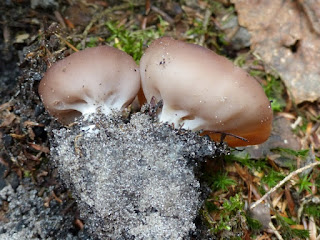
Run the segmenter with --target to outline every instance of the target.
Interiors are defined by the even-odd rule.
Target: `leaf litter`
[[[35,206],[49,216],[60,216],[67,212],[65,223],[75,233],[71,238],[80,239],[82,233],[87,238],[86,232],[78,230],[89,227],[80,217],[74,199],[70,198],[73,194],[64,189],[57,180],[55,171],[50,168],[47,163],[51,159],[48,150],[50,146],[46,131],[59,127],[43,110],[36,91],[37,85],[46,67],[56,60],[84,47],[107,43],[123,49],[129,49],[132,41],[144,50],[152,39],[165,34],[187,41],[199,43],[231,58],[237,57],[243,68],[253,73],[258,74],[263,85],[270,84],[266,74],[277,72],[286,85],[289,96],[279,96],[285,98],[285,105],[275,114],[283,119],[275,122],[274,138],[264,147],[254,153],[240,149],[224,159],[209,159],[203,173],[210,175],[220,174],[221,178],[212,178],[211,183],[214,188],[200,211],[200,217],[207,222],[212,238],[270,239],[275,237],[279,239],[305,239],[309,233],[310,238],[319,237],[319,200],[320,171],[318,166],[302,171],[306,175],[290,175],[296,168],[309,164],[317,164],[319,153],[319,120],[320,112],[318,103],[304,103],[316,100],[318,86],[310,85],[309,81],[317,77],[318,54],[309,50],[318,47],[319,14],[315,9],[319,1],[273,1],[272,4],[265,1],[233,1],[235,5],[230,5],[230,1],[222,1],[224,6],[217,1],[201,1],[191,0],[180,3],[173,1],[160,1],[156,3],[149,1],[134,1],[134,5],[89,0],[77,4],[70,1],[54,10],[49,8],[47,12],[41,11],[41,6],[30,11],[25,7],[26,17],[23,22],[36,23],[24,31],[15,32],[16,25],[9,21],[5,29],[6,45],[17,50],[26,47],[20,53],[21,67],[24,71],[19,79],[19,95],[10,89],[10,95],[6,96],[2,91],[3,100],[14,99],[1,105],[1,115],[0,142],[2,154],[0,160],[6,169],[5,173],[6,179],[16,190],[18,185],[12,176],[17,175],[22,183],[29,187],[31,179],[36,186],[32,185],[31,190],[36,188],[38,197],[28,198],[29,189],[21,191],[21,186],[15,193],[8,188],[3,189],[4,194],[0,217],[12,217],[7,211],[11,204],[19,211],[19,203],[36,201],[26,207]],[[73,8],[86,9],[85,13],[93,20],[76,18],[77,13],[68,13],[64,10]],[[265,204],[258,204],[253,214],[250,206],[266,195]],[[291,176],[283,185],[270,192],[286,175]],[[42,26],[34,13],[41,12],[41,17],[48,20]],[[11,47],[8,32],[22,40],[16,43],[13,38]],[[4,14],[5,20],[15,19],[15,14]],[[27,4],[24,0],[15,3],[17,7]],[[250,34],[252,54],[247,49]],[[42,233],[46,238],[52,234],[44,229]],[[10,203],[15,197],[23,201]],[[68,230],[57,233],[63,236]],[[30,38],[24,39],[25,33],[29,34]],[[34,222],[41,225],[41,218]],[[10,225],[5,225],[10,234]],[[48,208],[42,210],[41,203]],[[116,31],[106,27],[106,23]],[[25,219],[30,222],[29,214]]]
[[[247,28],[251,36],[251,49],[260,56],[267,65],[278,72],[285,84],[294,101],[298,104],[305,101],[316,101],[320,96],[320,37],[319,10],[320,0],[299,0],[301,1],[281,0],[270,1],[266,0],[258,1],[250,0],[232,0],[238,13],[239,24]]]

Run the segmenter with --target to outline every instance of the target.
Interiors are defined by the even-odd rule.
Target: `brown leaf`
[[[83,223],[80,219],[76,219],[75,221],[75,225],[81,230],[84,228],[84,224]]]
[[[7,102],[0,105],[0,111],[6,110],[7,108],[7,111],[10,107],[11,109],[12,103],[13,102]]]
[[[315,32],[317,32],[319,35],[320,33],[320,10],[319,6],[320,2],[319,0],[299,0],[299,2],[303,8]]]
[[[75,27],[73,23],[71,23],[73,22],[68,19],[66,18],[65,17],[64,21],[66,24],[70,29],[74,29]]]
[[[285,195],[287,202],[289,210],[291,215],[295,217],[297,216],[296,213],[295,208],[295,204],[291,195],[290,190],[290,188],[287,184],[285,187]]]
[[[304,101],[314,101],[320,97],[320,37],[314,30],[310,22],[310,15],[318,16],[320,10],[313,10],[312,13],[306,14],[302,9],[298,1],[284,0],[263,0],[259,1],[253,0],[232,0],[237,10],[240,25],[246,27],[252,36],[251,41],[251,47],[264,61],[267,64],[279,72],[287,88],[292,95],[296,103],[300,103]],[[314,5],[319,6],[320,0],[301,1],[305,9],[309,1],[308,9]]]
[[[0,128],[4,127],[8,127],[16,118],[16,115],[12,113],[8,113],[4,118],[2,123],[0,124]]]
[[[261,197],[257,189],[253,183],[253,177],[249,172],[247,168],[242,168],[239,164],[235,163],[235,166],[238,174],[239,174],[243,181],[245,181],[248,187],[248,201],[251,202],[252,193],[253,193],[256,199],[260,199]]]
[[[65,19],[67,19],[75,26],[85,26],[89,23],[91,19],[91,15],[93,11],[89,6],[87,6],[80,1],[77,1],[76,3],[66,9],[65,15]]]
[[[29,143],[29,146],[38,151],[46,153],[49,153],[50,151],[48,147],[43,146],[31,143]]]
[[[11,137],[17,139],[19,139],[20,140],[25,138],[25,135],[21,134],[15,134],[14,133],[10,134]]]
[[[246,183],[247,185],[251,185],[252,181],[252,177],[251,175],[246,168],[242,168],[238,163],[235,163],[235,165],[237,172],[240,176]]]

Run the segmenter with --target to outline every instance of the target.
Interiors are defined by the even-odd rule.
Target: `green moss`
[[[223,204],[224,211],[227,213],[231,213],[232,214],[236,213],[236,211],[244,209],[243,208],[244,204],[239,194],[237,194],[233,197],[230,197],[230,199],[225,201]]]
[[[270,101],[272,101],[271,106],[274,111],[281,112],[285,108],[286,104],[286,103],[283,97],[284,93],[284,86],[280,79],[272,75],[266,75],[267,85],[264,86],[264,90],[266,94]]]
[[[206,202],[205,200],[205,207],[208,212],[210,212],[218,210],[217,206],[212,202],[207,200]]]
[[[123,51],[124,51],[133,57],[135,61],[139,60],[141,58],[142,54],[143,39],[144,38],[135,36],[132,32],[127,30],[124,26],[119,26],[118,28],[118,23],[116,22],[108,22],[107,21],[106,26],[111,33],[111,35],[107,40],[108,44],[109,43],[111,42],[113,46]]]
[[[208,205],[206,205],[207,209],[208,212],[212,212],[217,215],[219,215],[219,217],[217,221],[213,221],[212,219],[208,218],[207,218],[210,225],[211,226],[210,231],[214,233],[219,233],[226,231],[232,231],[236,237],[236,232],[241,232],[243,231],[241,223],[243,222],[245,218],[245,214],[243,209],[244,205],[244,203],[239,194],[236,194],[236,195],[225,200],[220,208],[210,205],[209,206],[210,208],[207,207]],[[210,209],[211,211],[208,210]]]
[[[268,168],[264,176],[262,177],[261,182],[267,184],[269,188],[271,188],[275,186],[277,184],[285,177],[282,173],[278,172],[271,168],[269,170]]]
[[[258,220],[254,219],[247,215],[246,214],[246,218],[248,226],[251,231],[256,231],[261,229],[262,225]]]
[[[289,156],[302,157],[307,157],[309,153],[309,149],[299,150],[295,150],[284,148],[276,148],[275,151],[277,151],[280,155],[284,156],[288,156],[289,154]]]
[[[229,178],[227,173],[215,173],[213,174],[209,174],[205,176],[205,180],[211,188],[213,191],[224,190],[222,191],[227,191],[229,186],[236,185],[236,183],[233,179]]]
[[[31,177],[31,172],[27,170],[24,170],[23,173],[24,177],[27,178]]]
[[[90,39],[88,43],[85,45],[88,47],[93,47],[97,46],[99,42],[99,38],[97,37],[90,37]]]
[[[320,206],[319,204],[315,204],[314,203],[306,205],[304,209],[304,213],[309,216],[312,216],[317,219],[320,219]]]
[[[314,183],[310,182],[311,178],[312,175],[311,174],[308,178],[308,175],[306,175],[301,178],[300,178],[298,183],[299,189],[299,193],[304,192],[302,191],[306,191],[310,193],[311,195],[312,193],[312,192],[311,188],[313,184]]]
[[[198,38],[200,36],[206,33],[203,26],[203,21],[199,19],[194,19],[192,25],[192,27],[186,31],[187,38],[190,39]]]
[[[124,26],[119,26],[119,23],[110,21],[106,22],[106,26],[110,33],[110,37],[108,37],[106,41],[111,45],[127,53],[133,57],[136,62],[138,62],[142,56],[144,50],[151,42],[153,40],[160,37],[164,34],[166,27],[167,27],[166,22],[159,18],[159,24],[157,28],[158,29],[152,28],[141,30],[137,26],[133,25],[129,29]]]
[[[280,216],[281,215],[277,215],[277,219],[276,217],[278,223],[281,227],[280,232],[281,230],[281,234],[284,239],[295,239],[293,238],[305,239],[309,237],[309,231],[307,230],[303,230],[293,229],[289,226],[297,223],[292,220],[292,219]]]
[[[267,161],[266,163],[265,159],[261,159],[255,160],[256,159],[251,159],[250,154],[244,151],[242,151],[232,150],[230,155],[225,156],[225,159],[227,163],[232,163],[237,162],[247,167],[251,170],[258,170],[265,169],[267,165]]]

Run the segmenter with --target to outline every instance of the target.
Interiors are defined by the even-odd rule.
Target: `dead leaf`
[[[299,2],[303,8],[306,14],[309,19],[310,23],[312,26],[315,32],[318,32],[316,33],[320,34],[320,11],[319,4],[320,2],[317,0],[299,0]]]
[[[49,153],[50,151],[48,147],[42,146],[37,144],[31,143],[29,143],[29,146],[38,151],[45,153]]]
[[[293,229],[301,230],[305,230],[304,226],[300,224],[295,224],[297,225],[291,225],[290,228]]]
[[[0,128],[7,127],[16,119],[16,115],[12,113],[9,112],[4,116],[3,121],[0,125]]]
[[[9,102],[4,103],[1,105],[0,106],[0,111],[7,110],[8,110],[12,107],[13,103],[9,101]]]
[[[84,224],[83,223],[80,219],[76,219],[75,222],[74,222],[77,227],[81,230],[84,228]]]
[[[243,168],[237,163],[234,164],[234,165],[237,171],[237,172],[242,179],[244,181],[245,181],[248,187],[248,202],[251,202],[252,193],[253,193],[256,199],[260,199],[261,197],[258,190],[257,189],[253,183],[252,178],[253,180],[253,176],[251,175],[246,167],[244,168]]]
[[[291,195],[290,188],[291,187],[287,184],[285,187],[285,195],[287,202],[289,211],[292,216],[296,217],[297,215],[295,209],[295,204]]]
[[[284,191],[280,191],[276,192],[275,191],[272,195],[271,193],[272,201],[272,207],[274,208],[279,207],[277,208],[281,209],[282,203],[282,201],[281,201]]]
[[[293,98],[297,104],[306,101],[316,101],[320,96],[320,36],[313,30],[319,26],[319,8],[320,0],[299,1],[283,0],[262,0],[258,1],[254,0],[232,0],[238,13],[239,24],[247,28],[251,35],[251,47],[263,60],[268,65],[277,71],[280,75]],[[317,6],[315,10],[311,10],[311,6]],[[316,22],[313,21],[317,18]]]
[[[65,22],[67,18],[67,22],[68,21],[74,25],[72,26],[85,26],[90,22],[91,18],[91,14],[92,14],[94,9],[93,9],[79,1],[67,8],[65,14]]]
[[[29,39],[30,35],[29,33],[21,33],[15,36],[14,44],[15,43],[23,43]]]
[[[317,240],[317,228],[315,220],[313,216],[310,216],[308,229],[310,234],[310,238],[308,239],[313,240]]]
[[[25,135],[23,134],[16,134],[12,133],[9,135],[13,138],[18,139],[20,140],[25,138]]]

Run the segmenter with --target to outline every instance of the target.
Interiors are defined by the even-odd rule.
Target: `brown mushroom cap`
[[[225,140],[230,146],[241,146],[258,144],[264,142],[269,136],[271,131],[272,111],[269,101],[259,83],[243,70],[233,65],[231,61],[203,47],[164,37],[154,41],[147,50],[141,59],[140,64],[142,87],[148,103],[153,96],[158,101],[163,99],[163,107],[159,117],[160,121],[169,123],[186,129],[207,131],[215,141],[221,132],[238,136],[249,140],[247,142],[232,136],[227,136]]]
[[[107,115],[113,110],[121,110],[130,104],[138,93],[140,86],[140,76],[138,67],[131,56],[115,48],[107,46],[98,46],[100,47],[89,48],[75,53],[55,63],[48,69],[40,83],[39,88],[39,93],[46,109],[61,122],[65,124],[72,122],[77,116],[94,112],[99,108]]]

